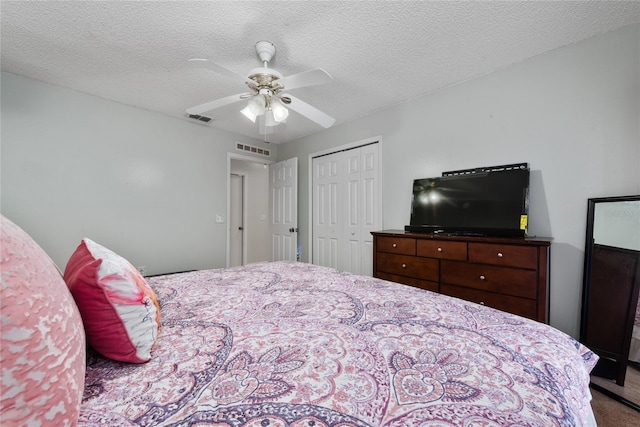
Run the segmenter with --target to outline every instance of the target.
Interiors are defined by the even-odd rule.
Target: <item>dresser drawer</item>
[[[497,294],[480,290],[442,284],[440,291],[441,293],[491,307],[500,310],[536,320],[537,320],[536,302],[535,300],[506,295]]]
[[[434,281],[422,280],[417,278],[401,276],[382,272],[378,272],[375,277],[393,282],[400,283],[427,290],[435,292],[439,292],[439,286],[438,282]]]
[[[416,255],[416,239],[410,238],[382,237],[377,237],[376,243],[377,245],[377,251],[384,252],[408,255]]]
[[[533,299],[537,298],[537,272],[530,270],[519,269],[467,263],[463,262],[443,260],[441,263],[441,282],[470,288]]]
[[[466,261],[467,257],[467,242],[457,242],[430,240],[419,240],[417,243],[417,256]]]
[[[469,261],[474,262],[530,269],[536,269],[538,261],[537,258],[537,249],[534,247],[511,245],[480,243],[469,243]]]
[[[377,271],[387,273],[403,276],[418,278],[430,281],[438,281],[439,277],[439,261],[435,259],[413,257],[411,256],[382,253],[378,253],[376,258],[377,264]]]

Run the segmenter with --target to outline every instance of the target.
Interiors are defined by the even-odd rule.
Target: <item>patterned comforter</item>
[[[632,334],[631,339],[630,350],[628,359],[636,363],[640,363],[640,296],[639,296],[636,309],[634,321],[634,325],[632,329]]]
[[[585,426],[590,413],[589,373],[598,357],[569,336],[546,325],[461,300],[394,283],[302,263],[275,262],[228,269],[202,271],[150,278],[161,304],[162,326],[149,363],[138,365],[111,361],[89,352],[85,393],[79,421],[81,426],[343,426]]]

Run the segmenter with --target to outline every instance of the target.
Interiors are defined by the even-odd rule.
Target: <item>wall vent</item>
[[[187,114],[187,117],[192,119],[200,121],[205,123],[209,123],[212,119],[211,117],[203,116],[204,115],[191,114]]]
[[[270,151],[269,149],[265,149],[250,145],[241,143],[236,143],[236,149],[240,151],[247,152],[251,153],[268,157],[270,156]]]

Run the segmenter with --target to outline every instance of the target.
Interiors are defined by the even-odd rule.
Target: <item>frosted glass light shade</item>
[[[251,112],[250,108],[248,106],[241,110],[241,113],[254,123],[255,123],[257,115]]]
[[[260,115],[265,112],[266,104],[266,100],[263,95],[259,95],[252,98],[248,101],[247,107],[255,116]]]
[[[273,113],[274,120],[279,123],[282,122],[286,121],[287,118],[289,114],[288,109],[283,106],[277,99],[273,99],[271,103],[271,109]]]

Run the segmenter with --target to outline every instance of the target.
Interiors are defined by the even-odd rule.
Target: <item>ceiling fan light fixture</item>
[[[254,123],[256,122],[257,115],[253,113],[249,107],[250,106],[246,106],[245,108],[241,110],[241,113],[250,120]]]
[[[250,99],[245,108],[241,110],[241,113],[255,123],[258,116],[263,116],[265,125],[269,127],[277,126],[280,123],[285,122],[289,114],[288,110],[277,98],[261,94]]]
[[[274,115],[273,110],[270,109],[265,112],[265,126],[268,127],[272,127],[278,125],[279,122],[275,119]]]
[[[288,117],[289,113],[288,109],[282,105],[280,101],[274,98],[271,102],[271,112],[272,110],[274,120],[279,123],[286,121],[287,117]]]
[[[275,131],[275,126],[268,126],[266,125],[266,121],[263,117],[266,117],[266,115],[264,116],[260,116],[261,118],[258,119],[259,127],[258,125],[259,134],[262,135],[267,136],[273,134]]]
[[[247,107],[253,114],[257,116],[265,113],[267,103],[264,95],[257,95],[248,101]]]

